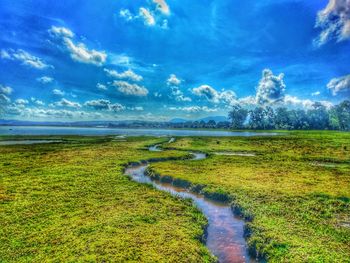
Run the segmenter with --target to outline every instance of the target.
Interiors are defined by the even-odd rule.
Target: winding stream
[[[148,164],[140,164],[138,165],[131,165],[125,169],[125,174],[129,176],[135,181],[142,183],[152,184],[157,190],[165,191],[177,196],[184,198],[189,198],[193,200],[197,207],[201,210],[208,220],[207,235],[206,245],[213,255],[215,255],[221,263],[226,263],[257,262],[255,259],[251,258],[248,252],[248,248],[244,236],[244,220],[234,216],[230,205],[221,202],[217,202],[206,198],[201,194],[194,193],[185,188],[175,186],[171,184],[153,180],[145,174]],[[206,158],[206,154],[202,153],[190,153],[194,156],[190,161],[202,160]],[[162,151],[159,144],[149,148],[150,151]],[[173,142],[172,138],[169,142]]]

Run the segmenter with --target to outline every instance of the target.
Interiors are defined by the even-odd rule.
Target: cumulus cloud
[[[60,107],[77,108],[81,108],[81,105],[80,104],[76,102],[70,101],[64,98],[63,98],[59,101],[54,103],[53,105],[56,106]]]
[[[11,102],[10,98],[8,97],[4,94],[0,93],[0,106],[2,106],[6,104]]]
[[[316,91],[316,92],[311,93],[311,96],[318,96],[322,93],[320,91]]]
[[[186,107],[170,107],[169,109],[172,111],[182,111],[190,113],[207,112],[215,112],[218,110],[215,108],[209,108],[206,106],[190,106]]]
[[[96,100],[91,100],[84,103],[85,106],[90,107],[91,107],[96,110],[103,110],[117,112],[122,111],[126,108],[124,106],[118,103],[112,103],[108,100],[103,99],[100,99]]]
[[[62,38],[64,37],[68,38],[72,38],[74,37],[74,33],[69,29],[64,27],[60,27],[52,26],[49,32],[52,36],[54,36],[58,38]]]
[[[182,81],[174,74],[171,74],[167,80],[167,82],[166,82],[168,86],[178,86],[180,85]]]
[[[59,89],[53,89],[52,92],[54,95],[59,96],[64,96],[65,94],[65,92]]]
[[[231,105],[237,102],[237,98],[235,93],[232,91],[225,91],[219,92],[215,89],[212,87],[208,85],[202,85],[200,86],[192,89],[192,91],[194,95],[206,98],[209,101],[215,103],[224,103],[230,105]]]
[[[142,19],[143,17],[144,24],[148,26],[154,26],[156,23],[155,19],[152,13],[147,8],[141,7],[139,10],[139,14]]]
[[[273,74],[273,72],[269,69],[264,69],[262,75],[262,79],[261,79],[257,88],[256,99],[257,103],[261,105],[273,104],[284,100],[284,93],[286,86],[284,83],[283,78],[284,78],[284,74],[282,73],[277,76]]]
[[[47,84],[53,82],[54,79],[52,77],[46,76],[45,76],[35,79],[39,82],[43,84]]]
[[[102,117],[100,115],[96,113],[92,113],[84,111],[70,110],[63,109],[59,110],[55,109],[51,109],[35,108],[37,107],[31,108],[19,109],[13,106],[7,109],[7,113],[11,115],[19,115],[23,117],[29,118],[31,119],[36,118],[52,120],[53,118],[62,119],[70,119],[68,120],[77,119],[94,119]]]
[[[1,50],[0,54],[0,58],[15,61],[19,61],[23,65],[38,69],[44,69],[52,66],[47,64],[40,58],[30,54],[27,52],[21,49],[13,50],[15,49],[10,49],[6,50]]]
[[[170,9],[168,5],[165,0],[154,0],[151,2],[149,2],[148,6],[144,7],[139,7],[138,14],[134,14],[128,9],[122,8],[119,12],[119,17],[123,18],[125,21],[129,22],[134,20],[138,20],[143,22],[143,24],[147,26],[152,27],[158,26],[160,28],[164,29],[168,29],[168,20],[163,17],[170,15]]]
[[[141,106],[136,106],[134,107],[128,107],[128,110],[135,111],[142,111],[145,109]]]
[[[43,106],[46,104],[44,102],[33,97],[31,97],[31,102],[38,106]]]
[[[68,52],[69,52],[72,59],[78,62],[89,64],[92,64],[97,66],[101,66],[106,62],[107,56],[106,51],[98,51],[93,49],[89,50],[83,43],[74,43],[73,41],[74,33],[70,29],[62,27],[58,27],[52,26],[49,32],[51,36],[60,41]]]
[[[192,89],[193,94],[197,95],[198,96],[204,97],[208,100],[217,103],[219,100],[218,92],[215,89],[208,85],[202,85],[200,86]]]
[[[125,71],[121,73],[118,72],[114,70],[104,69],[108,76],[113,77],[119,79],[125,79],[129,80],[136,81],[138,82],[143,80],[143,77],[137,74],[131,70],[130,69]]]
[[[287,94],[284,98],[284,99],[280,104],[283,106],[288,106],[300,108],[312,108],[315,103],[316,102],[308,99],[301,99],[297,97],[288,95]],[[316,101],[319,103],[329,109],[330,108],[334,105],[331,102],[327,101]]]
[[[19,99],[15,100],[15,103],[21,105],[25,105],[29,103],[29,101],[24,99]]]
[[[186,97],[182,91],[181,91],[179,87],[175,86],[171,86],[171,94],[175,99],[176,101],[183,102],[189,102],[193,100],[189,97]]]
[[[315,46],[321,46],[329,41],[334,39],[338,42],[349,39],[350,37],[350,0],[329,0],[328,5],[322,10],[318,12],[316,23],[316,27],[322,30],[319,36],[314,41]]]
[[[334,96],[338,94],[338,93],[349,92],[350,92],[350,75],[340,77],[331,79],[329,83],[327,84],[327,88],[331,91]]]
[[[171,94],[175,99],[176,101],[183,102],[189,102],[193,100],[189,97],[186,97],[179,87],[178,87],[182,82],[175,74],[171,74],[167,80],[166,83],[171,89]]]
[[[121,9],[119,12],[119,16],[123,18],[127,21],[130,21],[134,19],[135,18],[131,13],[129,9]]]
[[[96,84],[97,89],[102,90],[107,90],[107,89],[106,85],[99,83]]]
[[[143,96],[147,96],[149,92],[145,87],[137,85],[138,84],[132,84],[128,82],[124,81],[114,81],[112,85],[116,87],[117,87],[118,91],[126,95],[133,96],[138,96],[142,97]]]
[[[0,92],[1,94],[10,95],[12,94],[13,90],[12,88],[8,86],[4,86],[0,85]]]
[[[165,15],[169,15],[170,13],[170,9],[168,5],[165,0],[153,0],[153,4],[154,2],[157,6],[157,9],[162,13]]]

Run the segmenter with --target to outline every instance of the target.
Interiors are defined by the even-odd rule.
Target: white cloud
[[[0,93],[7,95],[11,95],[13,91],[13,90],[12,88],[8,86],[4,86],[0,85]]]
[[[62,107],[77,108],[81,108],[81,105],[79,103],[70,101],[64,98],[63,98],[59,101],[54,103],[54,106]]]
[[[171,86],[171,91],[172,89],[171,95],[174,97],[176,101],[183,102],[189,102],[193,100],[189,97],[184,96],[183,92],[178,88],[180,87],[175,86]]]
[[[215,112],[218,110],[215,108],[209,108],[206,106],[191,106],[187,107],[170,107],[169,109],[172,111],[182,111],[190,113],[207,112]]]
[[[131,70],[130,69],[121,73],[118,73],[118,72],[114,70],[104,69],[108,76],[113,77],[119,79],[126,79],[139,82],[143,80],[143,77],[137,74]]]
[[[192,89],[193,94],[198,95],[196,96],[204,97],[209,101],[211,101],[217,103],[219,102],[219,97],[218,93],[215,89],[208,85],[202,85],[200,86]]]
[[[47,84],[53,82],[54,79],[52,77],[46,76],[42,76],[44,77],[37,78],[37,81],[43,84]]]
[[[318,96],[322,93],[320,91],[316,91],[316,92],[311,93],[311,96]]]
[[[272,104],[276,103],[280,101],[283,101],[284,97],[284,93],[286,86],[283,80],[284,76],[283,72],[277,76],[272,74],[274,73],[269,69],[264,69],[262,75],[262,79],[261,79],[257,88],[256,99],[257,103],[261,105]]]
[[[146,25],[151,26],[155,26],[156,22],[154,17],[153,15],[147,8],[141,7],[139,10],[139,14],[141,18],[143,18],[145,26]]]
[[[137,85],[138,84],[131,84],[125,81],[114,81],[112,85],[116,87],[117,87],[118,91],[126,95],[135,96],[146,96],[148,95],[148,91],[145,87]]]
[[[167,82],[166,82],[168,86],[173,86],[171,85],[178,86],[180,85],[182,81],[174,74],[171,74],[167,80]]]
[[[10,98],[5,95],[0,93],[0,106],[4,106],[3,105],[11,102]]]
[[[319,37],[314,40],[314,44],[317,46],[321,46],[329,41],[334,39],[339,42],[350,38],[350,0],[329,0],[328,5],[322,10],[318,12],[316,23],[316,27],[321,29],[322,31],[319,36]]]
[[[96,89],[103,90],[107,90],[107,89],[106,85],[99,83],[97,83],[96,87],[98,88]]]
[[[192,89],[193,94],[197,96],[204,97],[209,101],[215,103],[222,103],[226,104],[231,105],[237,102],[237,98],[235,93],[231,90],[219,92],[210,86],[208,85],[202,85],[200,86]]]
[[[308,99],[301,99],[297,97],[288,95],[287,94],[284,98],[283,102],[281,102],[279,103],[283,106],[289,106],[301,108],[312,108],[312,107],[314,104],[316,102]],[[319,103],[329,109],[330,108],[334,105],[331,102],[327,101],[318,101]]]
[[[34,68],[39,69],[44,69],[52,66],[47,64],[40,58],[32,55],[25,51],[21,49],[16,50],[10,49],[6,50],[1,50],[0,56],[2,59],[6,59],[21,62],[23,66],[24,65]]]
[[[99,99],[97,100],[93,100],[85,102],[84,105],[90,107],[94,108],[96,110],[103,110],[117,112],[125,110],[125,107],[122,105],[118,103],[112,103],[108,100],[103,99]]]
[[[50,30],[49,31],[50,34],[58,38],[64,37],[68,38],[72,38],[74,37],[74,33],[69,29],[64,27],[60,27],[52,26]]]
[[[157,9],[162,13],[165,15],[169,15],[170,13],[170,9],[168,5],[165,0],[153,0],[153,2],[157,5]]]
[[[127,21],[130,21],[134,19],[135,18],[131,13],[129,9],[121,9],[119,13],[119,16],[123,18]]]
[[[17,104],[21,105],[25,105],[29,103],[28,100],[22,99],[18,99],[14,102]]]
[[[64,96],[65,94],[65,92],[59,89],[53,89],[52,92],[54,95],[59,96]]]
[[[346,92],[350,92],[350,74],[348,75],[336,78],[331,79],[329,83],[327,84],[327,88],[331,91],[334,96],[338,94],[339,93]]]
[[[72,59],[78,62],[89,64],[92,64],[98,66],[102,66],[106,62],[107,56],[105,51],[90,50],[82,43],[74,43],[72,39],[74,35],[71,30],[63,27],[58,27],[52,26],[49,32],[52,36],[61,41],[64,46],[69,52]]]
[[[70,54],[72,59],[76,61],[88,64],[93,64],[97,66],[101,66],[105,63],[107,56],[107,54],[103,51],[97,51],[93,49],[91,50],[87,49],[85,45],[82,43],[74,44],[72,40],[68,39],[65,39],[64,42],[67,48],[71,53]]]
[[[128,110],[135,111],[142,111],[145,109],[141,106],[137,106],[135,107],[129,107]]]
[[[32,108],[22,108],[24,109],[14,107],[10,107],[7,109],[8,113],[8,114],[17,115],[31,119],[36,118],[51,120],[54,118],[60,119],[64,120],[65,119],[73,120],[72,119],[76,120],[87,119],[94,119],[102,117],[97,113],[92,113],[83,111],[71,110],[64,110],[66,109],[58,110],[54,109]]]
[[[44,102],[33,97],[31,97],[31,102],[37,105],[38,106],[43,106],[46,104]]]

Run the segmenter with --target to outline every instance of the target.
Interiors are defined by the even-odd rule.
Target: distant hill
[[[173,123],[183,123],[187,121],[188,121],[188,120],[180,118],[175,118],[173,119],[172,119],[168,122]]]
[[[207,123],[208,122],[211,120],[215,120],[213,121],[218,122],[228,121],[228,118],[225,116],[209,116],[207,117],[195,120],[191,120],[180,118],[175,118],[170,120],[169,122],[172,123],[183,123],[189,121],[203,121]]]
[[[206,122],[211,121],[209,120],[214,120],[215,122],[219,122],[228,121],[228,118],[225,116],[208,116],[210,117],[206,117],[199,120],[199,121],[203,121],[202,120]]]
[[[110,121],[87,121],[65,122],[58,122],[36,121],[32,121],[10,120],[4,120],[0,119],[0,125],[5,126],[54,126],[75,127],[129,127],[127,126],[134,127],[146,127],[150,126],[159,127],[159,124],[163,125],[172,124],[174,125],[184,123],[190,121],[194,121],[181,118],[174,118],[167,122],[156,122],[142,121],[132,120]],[[207,123],[211,120],[213,120],[218,123],[219,122],[228,121],[228,118],[224,116],[210,116],[202,118],[195,121],[203,121]]]

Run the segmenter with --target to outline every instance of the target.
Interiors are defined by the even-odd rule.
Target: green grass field
[[[159,142],[163,139],[140,137],[129,138],[125,141],[114,141],[112,137],[63,137],[64,142],[55,144],[0,146],[0,262],[183,262],[213,262],[208,249],[200,242],[207,220],[189,201],[176,198],[147,186],[130,181],[123,173],[123,166],[129,162],[161,157],[182,157],[188,155],[184,150],[202,151],[209,154],[209,159],[198,161],[169,161],[151,164],[151,169],[161,175],[168,175],[186,180],[200,187],[206,195],[215,198],[227,198],[247,220],[248,245],[271,262],[350,262],[350,133],[324,132],[291,132],[280,136],[270,137],[191,138],[177,138],[176,142],[163,146],[173,150],[161,152],[149,152],[144,147]],[[252,153],[256,156],[215,155],[214,152]]]
[[[175,198],[167,194],[157,191],[146,185],[141,185],[131,181],[123,174],[123,165],[128,162],[157,157],[180,156],[184,153],[172,152],[152,153],[141,148],[160,140],[141,138],[128,139],[128,142],[113,142],[108,138],[73,138],[67,138],[65,143],[21,146],[0,146],[0,262],[170,262],[209,262],[213,260],[209,252],[200,241],[207,221],[190,202]]]
[[[170,146],[182,150],[193,150],[206,152],[210,155],[208,159],[196,162],[187,162],[181,161],[152,164],[152,170],[161,175],[167,175],[189,181],[194,185],[200,185],[208,196],[217,197],[228,197],[234,208],[252,221],[247,224],[249,236],[248,241],[250,247],[266,257],[270,262],[350,262],[350,134],[334,132],[293,132],[288,135],[274,137],[226,138],[184,138],[178,140]],[[253,153],[257,156],[217,156],[213,152],[226,152]]]

